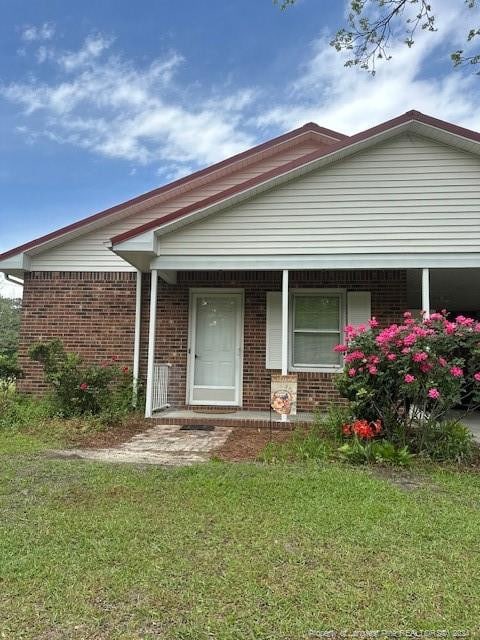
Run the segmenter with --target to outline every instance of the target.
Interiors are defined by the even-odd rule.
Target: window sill
[[[325,366],[313,367],[297,366],[299,367],[289,366],[289,372],[294,373],[302,372],[323,373],[340,373],[344,370],[342,366],[329,366],[331,367]]]

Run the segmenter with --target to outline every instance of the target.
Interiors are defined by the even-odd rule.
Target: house
[[[226,160],[0,255],[0,271],[24,279],[24,304],[21,337],[21,360],[27,375],[22,387],[29,392],[40,392],[43,384],[39,367],[25,356],[29,345],[36,340],[60,336],[67,348],[96,363],[114,354],[133,368],[134,375],[147,381],[146,416],[167,404],[173,407],[238,407],[251,410],[269,410],[272,374],[297,374],[298,411],[310,411],[337,398],[332,375],[342,367],[341,356],[331,348],[342,339],[343,325],[364,323],[373,315],[384,324],[399,321],[406,309],[448,308],[452,313],[480,314],[480,134],[411,110],[396,118],[350,137],[310,123]]]

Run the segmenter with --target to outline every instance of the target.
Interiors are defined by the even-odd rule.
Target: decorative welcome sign
[[[283,375],[279,374],[272,374],[271,379],[271,408],[277,413],[281,415],[296,415],[297,409],[297,389],[298,379],[296,374]]]

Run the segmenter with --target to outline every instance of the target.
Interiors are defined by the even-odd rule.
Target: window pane
[[[295,295],[295,329],[334,330],[339,330],[340,304],[339,297],[335,296],[313,295]]]
[[[340,342],[340,333],[325,334],[309,333],[300,333],[294,333],[293,348],[293,355],[294,365],[309,365],[313,366],[326,365],[340,365],[340,354],[333,352],[333,347]]]

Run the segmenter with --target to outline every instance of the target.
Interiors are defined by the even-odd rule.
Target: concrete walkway
[[[479,412],[475,412],[464,417],[460,412],[452,412],[455,418],[460,419],[463,424],[468,427],[473,435],[474,440],[478,443],[480,443],[480,416]]]
[[[190,465],[205,462],[210,459],[212,453],[218,448],[223,445],[231,431],[231,428],[223,427],[215,427],[213,431],[182,431],[180,426],[170,425],[156,425],[147,431],[135,436],[128,441],[115,447],[100,449],[77,449],[59,450],[51,452],[55,457],[92,460],[107,462],[143,464],[154,464],[173,467]]]

